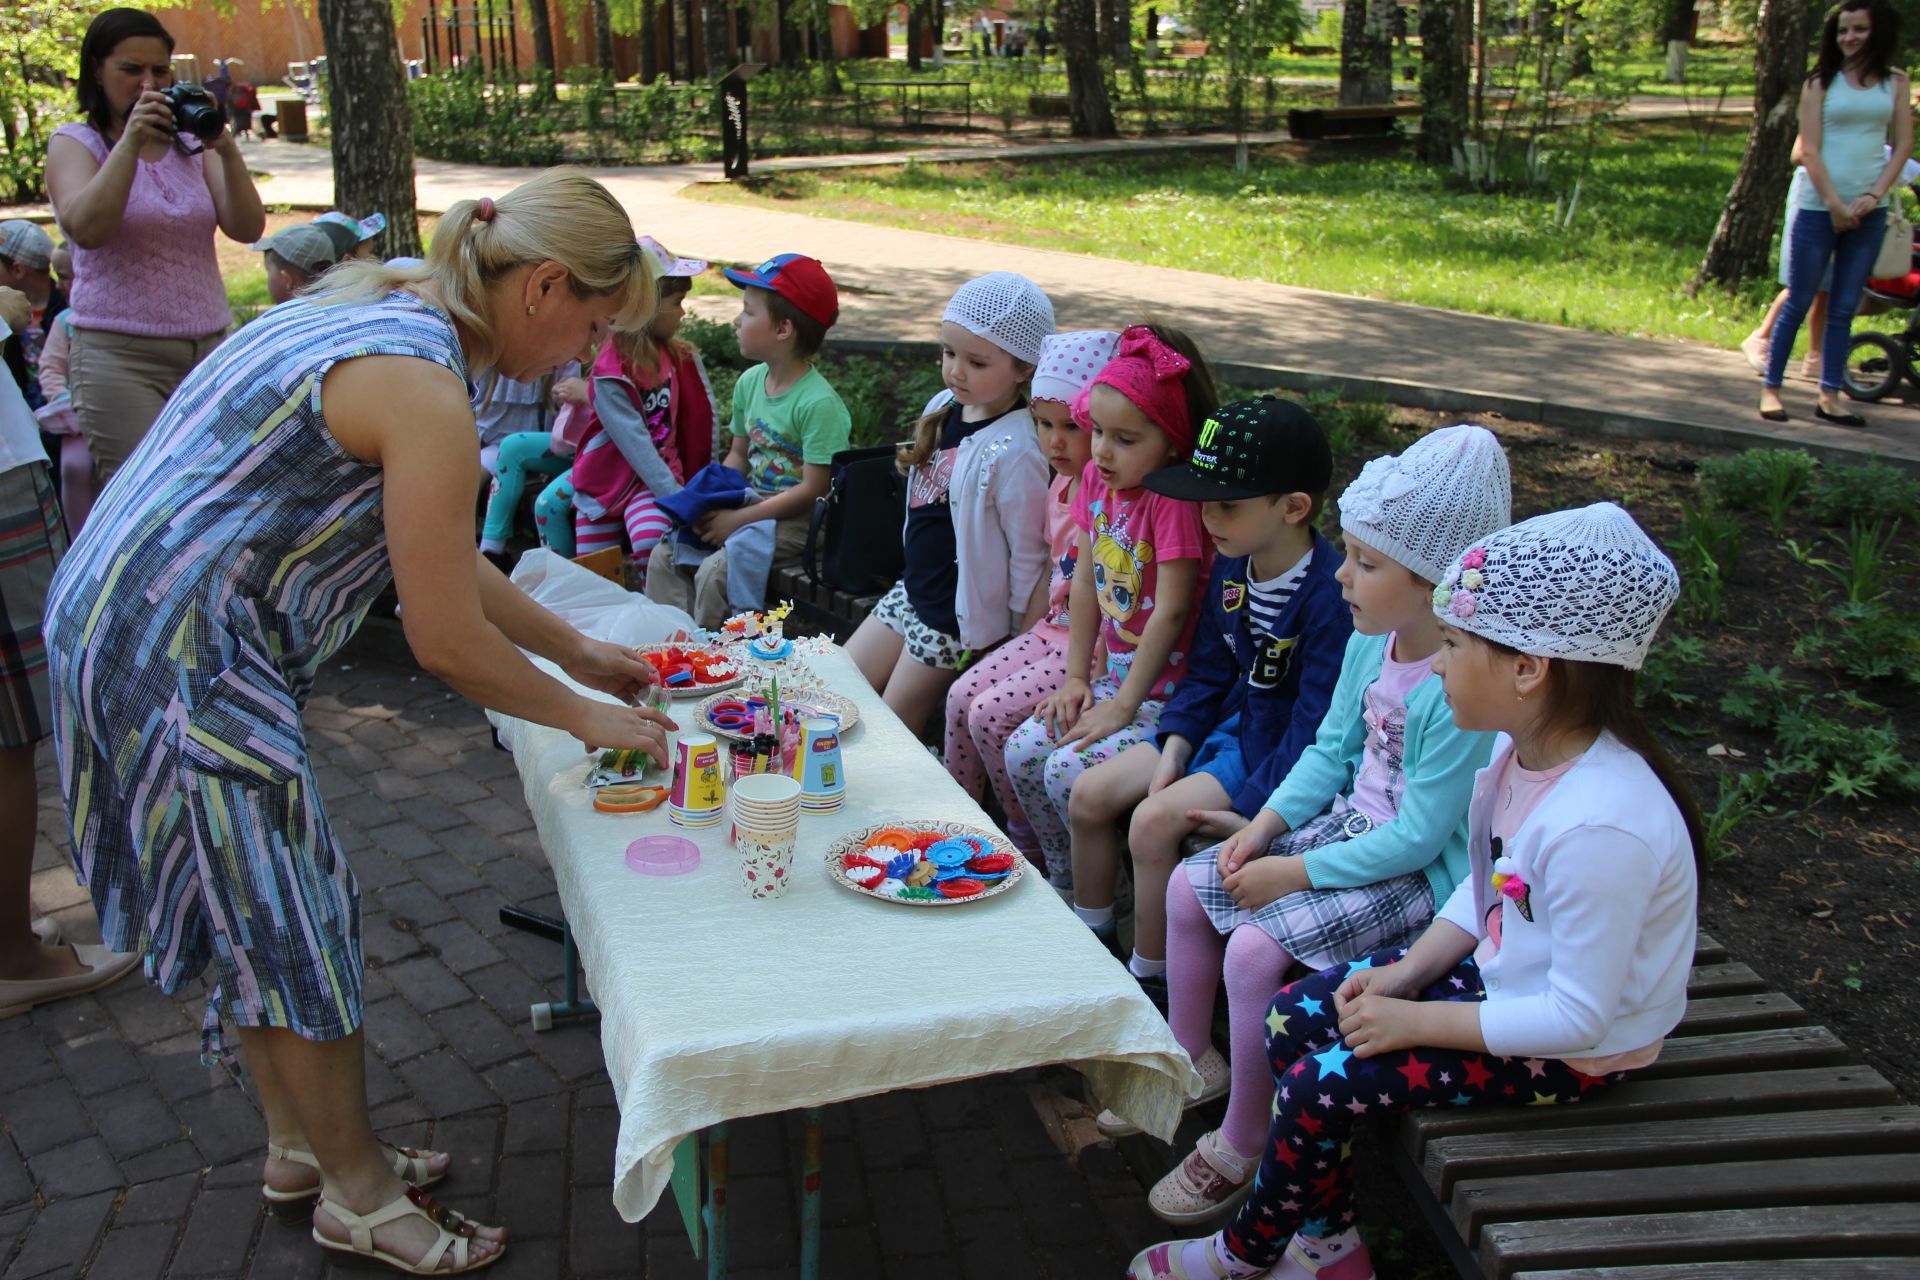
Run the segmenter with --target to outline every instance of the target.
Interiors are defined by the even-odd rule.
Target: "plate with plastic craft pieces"
[[[957,906],[1002,894],[1021,880],[1025,859],[1000,832],[952,821],[899,821],[871,825],[848,832],[833,843],[824,857],[827,871],[834,883],[861,895],[907,906]]]
[[[695,719],[701,729],[729,739],[742,740],[749,738],[748,702],[765,701],[764,694],[740,692],[712,694],[697,705]],[[850,699],[821,688],[795,688],[790,690],[782,687],[780,701],[782,708],[814,714],[824,713],[837,718],[841,735],[849,732],[861,722],[857,705]]]
[[[747,680],[747,674],[741,662],[732,654],[689,646],[673,645],[640,650],[641,658],[651,664],[661,677],[662,687],[675,699],[706,695],[732,689]],[[669,682],[669,677],[683,673],[690,682],[678,684]]]

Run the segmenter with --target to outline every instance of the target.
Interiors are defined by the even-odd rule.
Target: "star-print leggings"
[[[1626,1073],[1589,1077],[1554,1059],[1503,1057],[1485,1053],[1428,1047],[1390,1052],[1363,1059],[1352,1054],[1338,1037],[1334,992],[1354,969],[1391,964],[1407,953],[1398,947],[1313,974],[1281,989],[1270,1006],[1267,1044],[1277,1086],[1273,1118],[1252,1193],[1223,1233],[1226,1251],[1253,1266],[1268,1266],[1279,1260],[1295,1232],[1322,1239],[1354,1224],[1349,1146],[1354,1126],[1362,1117],[1426,1107],[1540,1105],[1577,1102],[1588,1091],[1617,1083]],[[1486,998],[1478,967],[1469,959],[1426,989],[1421,999],[1476,1002]]]
[[[949,772],[976,801],[982,800],[989,784],[1010,822],[1025,818],[1010,783],[1005,762],[1005,746],[1012,733],[1045,698],[1058,691],[1064,682],[1067,643],[1039,630],[1030,630],[993,651],[958,677],[948,694],[944,761]]]
[[[1091,744],[1057,748],[1048,729],[1032,716],[1020,724],[1006,742],[1005,765],[1013,792],[1042,846],[1050,884],[1064,894],[1072,890],[1071,835],[1068,816],[1068,790],[1087,769],[1120,754],[1137,743],[1153,739],[1164,702],[1148,699],[1128,726]],[[1120,682],[1103,675],[1090,686],[1096,702],[1105,702],[1118,694]]]

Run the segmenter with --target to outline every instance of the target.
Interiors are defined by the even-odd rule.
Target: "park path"
[[[684,198],[689,185],[720,180],[717,164],[590,170],[620,198],[639,228],[682,254],[749,264],[783,251],[822,258],[842,288],[842,316],[835,338],[932,340],[941,304],[963,280],[989,269],[1016,271],[1038,282],[1053,300],[1061,328],[1107,327],[1147,316],[1165,316],[1191,331],[1214,361],[1276,369],[1291,380],[1339,378],[1402,403],[1431,403],[1432,388],[1476,397],[1467,407],[1613,433],[1733,444],[1787,442],[1826,452],[1867,452],[1920,464],[1920,431],[1904,405],[1865,406],[1866,429],[1837,428],[1812,420],[1812,386],[1789,382],[1787,398],[1795,420],[1775,427],[1757,420],[1755,378],[1739,353],[1690,344],[1619,337],[1066,252]],[[333,189],[327,151],[269,142],[248,148],[252,165],[271,174],[260,186],[269,203],[327,207]],[[419,159],[416,167],[420,208],[439,211],[456,199],[503,192],[534,172]],[[993,148],[948,148],[913,154],[924,162],[965,156],[1108,154],[1172,148],[1228,148],[1231,139],[1187,138]],[[824,157],[760,162],[762,171],[854,164],[855,157]],[[905,155],[858,156],[860,163],[905,163]]]

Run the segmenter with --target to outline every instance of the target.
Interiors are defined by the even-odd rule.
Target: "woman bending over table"
[[[46,618],[57,748],[75,863],[114,950],[143,952],[149,980],[173,994],[213,963],[202,1050],[220,1052],[222,1014],[234,1022],[267,1117],[264,1195],[279,1206],[312,1204],[316,1243],[426,1274],[453,1274],[497,1261],[506,1234],[444,1210],[413,1188],[445,1177],[449,1156],[386,1146],[371,1130],[365,1085],[359,892],[321,803],[300,715],[319,667],[348,638],[390,579],[398,589],[407,639],[422,667],[481,705],[569,731],[591,747],[640,747],[665,761],[662,715],[579,695],[527,662],[521,647],[555,662],[581,683],[632,702],[655,678],[634,651],[588,639],[527,598],[475,551],[471,532],[479,446],[465,383],[473,370],[529,381],[547,375],[618,321],[642,325],[654,306],[653,282],[625,212],[597,182],[555,169],[499,198],[456,202],[438,225],[426,264],[398,269],[373,260],[342,264],[319,289],[261,317],[209,356],[172,397],[93,513],[52,583]]]

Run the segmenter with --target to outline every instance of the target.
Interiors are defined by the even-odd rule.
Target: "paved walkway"
[[[805,252],[825,260],[844,291],[838,338],[930,340],[940,305],[965,278],[991,268],[1027,274],[1049,292],[1063,328],[1098,327],[1144,316],[1167,315],[1192,331],[1213,359],[1310,375],[1368,379],[1376,391],[1418,403],[1429,388],[1482,395],[1486,407],[1520,417],[1642,436],[1655,430],[1732,443],[1786,442],[1830,451],[1869,452],[1920,463],[1920,424],[1905,406],[1864,407],[1870,426],[1852,431],[1815,422],[1811,386],[1790,382],[1787,399],[1795,421],[1766,431],[1754,412],[1758,384],[1739,353],[1686,344],[1625,338],[1036,248],[985,244],[960,237],[680,198],[684,187],[718,177],[716,164],[592,171],[625,203],[639,228],[684,254],[749,264],[785,250]],[[253,165],[272,174],[261,189],[268,202],[326,207],[333,195],[329,156],[324,149],[269,142],[248,148]],[[420,160],[416,171],[420,206],[434,211],[461,197],[503,192],[533,172]],[[1231,145],[1230,138],[1125,140],[1085,148],[1100,153]],[[762,169],[832,166],[842,161],[827,157],[763,163]],[[905,163],[905,154],[859,158],[876,163]],[[1035,149],[1048,155],[1079,150],[1071,143]],[[1020,149],[967,150],[976,158]]]
[[[490,1278],[701,1277],[670,1198],[638,1227],[620,1222],[610,1202],[616,1115],[596,1029],[586,1024],[533,1034],[527,1005],[559,996],[559,946],[499,925],[502,902],[557,913],[558,903],[510,756],[494,748],[482,713],[428,676],[351,656],[324,669],[305,721],[330,815],[363,892],[370,1087],[376,1125],[391,1140],[447,1148],[458,1158],[443,1201],[487,1221],[507,1221],[516,1243]],[[174,1280],[209,1276],[301,1280],[336,1274],[306,1233],[264,1214],[257,1183],[265,1131],[252,1098],[225,1073],[198,1066],[199,989],[172,1000],[133,976],[104,991],[0,1022],[0,1273],[9,1279]],[[1117,1149],[1098,1140],[1074,1072],[1050,1069],[863,1100],[827,1109],[822,1274],[832,1280],[1117,1276],[1134,1250],[1168,1234],[1147,1212],[1142,1186]],[[732,1125],[733,1264],[739,1280],[792,1276],[797,1252],[798,1124],[771,1116]],[[35,899],[84,940],[100,937],[70,869],[50,750],[43,747]]]

